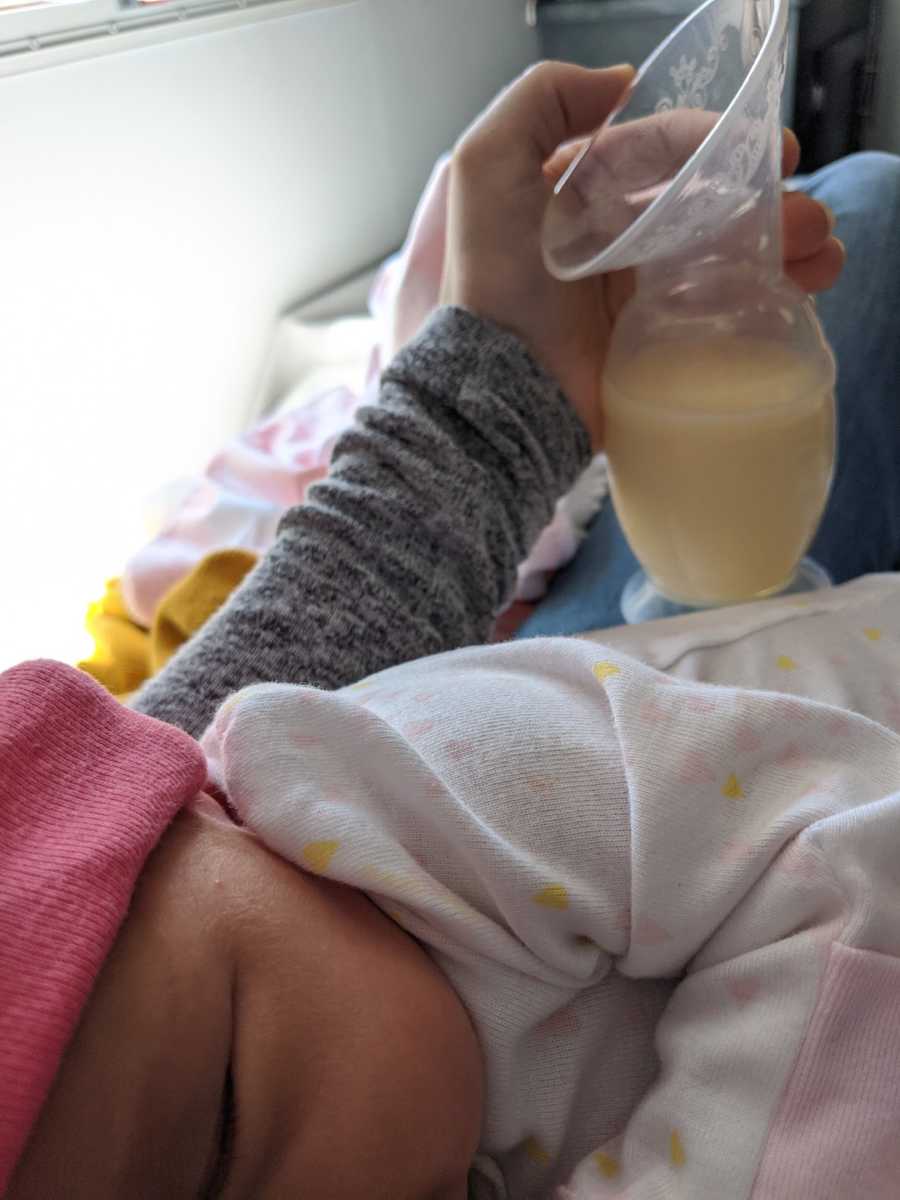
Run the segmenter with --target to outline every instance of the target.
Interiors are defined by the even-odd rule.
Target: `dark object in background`
[[[699,6],[700,0],[526,0],[526,17],[538,26],[542,57],[574,62],[584,66],[601,67],[627,62],[639,66],[675,28]],[[791,0],[789,56],[783,111],[785,121],[790,122],[793,110],[795,66],[800,9],[807,0]]]
[[[800,171],[811,172],[839,158],[864,148],[866,126],[873,108],[880,23],[880,0],[807,0],[801,14],[797,59],[795,127],[803,149]]]
[[[804,150],[801,171],[812,171],[862,147],[873,98],[877,51],[879,0],[791,0],[790,56],[785,90],[784,119],[796,129]],[[698,7],[699,0],[526,0],[526,16],[538,25],[542,56],[598,67],[629,61],[638,66],[675,27]]]

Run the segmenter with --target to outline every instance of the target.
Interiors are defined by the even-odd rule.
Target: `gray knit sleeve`
[[[486,640],[494,618],[512,597],[517,567],[590,456],[588,436],[558,386],[539,368],[518,339],[460,309],[442,309],[384,372],[378,404],[359,411],[355,424],[337,443],[329,476],[310,491],[307,502],[285,513],[274,545],[217,614],[134,698],[133,707],[199,736],[226,695],[260,680],[300,683],[333,689],[400,662]]]

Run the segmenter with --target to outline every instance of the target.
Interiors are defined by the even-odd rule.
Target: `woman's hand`
[[[560,283],[547,272],[542,259],[540,241],[545,209],[555,183],[572,154],[564,145],[591,134],[610,114],[633,77],[633,68],[626,66],[596,71],[551,61],[530,69],[497,99],[460,140],[454,154],[451,175],[447,250],[442,302],[462,306],[518,334],[538,361],[559,382],[590,432],[595,448],[602,440],[601,377],[613,323],[632,290],[631,272],[592,277],[573,283]],[[842,244],[831,236],[833,219],[823,205],[799,192],[784,194],[785,257],[787,274],[805,291],[824,291],[836,282],[845,258]],[[784,173],[793,174],[799,160],[799,146],[792,132],[785,136]]]

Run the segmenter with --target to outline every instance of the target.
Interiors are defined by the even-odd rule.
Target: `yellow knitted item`
[[[155,615],[152,629],[148,631],[132,621],[125,605],[119,579],[107,581],[104,597],[89,606],[85,625],[95,641],[92,657],[77,664],[116,696],[125,697],[164,666],[179,647],[191,637],[221,606],[256,563],[256,555],[243,549],[228,549],[213,552],[200,561],[189,574],[166,593]]]
[[[129,693],[138,687],[149,675],[149,633],[131,620],[124,602],[119,579],[113,579],[106,582],[105,593],[101,599],[90,604],[86,617],[86,627],[94,642],[94,651],[90,658],[77,664],[79,668],[89,674],[114,695],[119,696]]]
[[[178,648],[200,629],[228,598],[258,561],[256,555],[244,549],[227,549],[214,552],[203,559],[189,574],[166,593],[155,615],[150,639],[150,662],[151,674],[161,670]]]

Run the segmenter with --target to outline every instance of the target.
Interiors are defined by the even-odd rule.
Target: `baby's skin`
[[[250,834],[215,816],[213,801],[203,801],[179,815],[150,860],[8,1193],[8,1200],[112,1200],[166,1197],[170,1200],[271,1200],[301,1195],[340,1200],[465,1200],[467,1172],[477,1146],[481,1122],[482,1066],[476,1034],[456,994],[422,948],[360,893],[301,872],[269,851]]]

